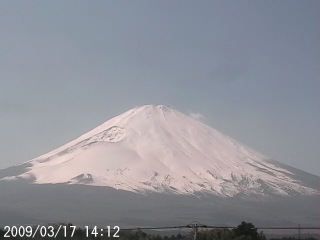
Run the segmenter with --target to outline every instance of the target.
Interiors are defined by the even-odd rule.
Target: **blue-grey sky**
[[[1,149],[0,168],[18,164],[36,157],[69,141],[112,117],[138,105],[151,104],[162,104],[171,106],[185,113],[198,113],[203,114],[205,123],[276,160],[315,174],[320,175],[320,16],[320,1],[305,1],[286,0],[280,1],[84,1],[77,0],[63,1],[10,1],[0,2],[0,143]]]

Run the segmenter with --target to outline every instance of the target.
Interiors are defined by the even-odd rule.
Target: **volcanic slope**
[[[52,184],[59,183],[103,186],[145,194],[150,192],[184,194],[211,194],[224,197],[232,197],[238,195],[320,195],[318,183],[320,178],[272,160],[212,128],[172,108],[161,105],[147,105],[137,107],[111,119],[74,140],[50,152],[11,169],[0,170],[0,181],[31,181],[37,184]]]

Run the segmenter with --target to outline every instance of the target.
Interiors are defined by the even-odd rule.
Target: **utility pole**
[[[198,227],[196,225],[194,228],[194,240],[196,240],[197,236]]]
[[[188,228],[192,228],[194,232],[194,240],[196,240],[197,236],[198,230],[199,227],[204,228],[208,227],[207,226],[200,223],[196,221],[192,222],[191,224],[187,225]]]

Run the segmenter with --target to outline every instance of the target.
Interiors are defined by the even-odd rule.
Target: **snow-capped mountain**
[[[239,194],[274,195],[290,195],[294,194],[313,195],[319,195],[320,191],[315,184],[306,181],[308,174],[271,160],[261,154],[212,128],[174,109],[161,105],[157,106],[147,105],[145,106],[137,107],[111,119],[74,140],[48,153],[22,164],[18,173],[0,175],[1,181],[30,180],[38,184],[59,183],[107,186],[112,188],[142,193],[155,192],[170,192],[178,194],[194,194],[201,193],[232,197]]]

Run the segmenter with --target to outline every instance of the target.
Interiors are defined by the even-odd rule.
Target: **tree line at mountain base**
[[[196,240],[263,240],[267,239],[263,232],[259,232],[252,223],[243,222],[234,229],[223,229],[219,228],[211,229],[206,229],[199,231],[195,234],[194,230],[185,235],[180,234],[168,236],[162,236],[158,234],[152,234],[144,232],[140,229],[136,230],[120,230],[113,238],[113,234],[110,234],[110,238],[106,235],[102,236],[100,232],[96,232],[91,229],[89,231],[85,229],[79,228],[74,228],[71,224],[63,225],[69,230],[64,232],[72,233],[72,238],[70,235],[66,236],[63,232],[59,232],[56,236],[49,236],[49,234],[45,234],[45,237],[41,237],[39,233],[34,236],[22,236],[17,233],[17,236],[13,237],[4,229],[0,229],[0,240],[11,239],[27,240],[31,239],[36,240],[49,240],[53,239],[60,240],[67,240],[71,239],[80,240],[103,240],[112,238],[120,240]],[[270,238],[270,240],[299,240],[299,238],[291,237],[284,237],[280,238]],[[317,240],[316,238],[312,237],[308,237],[304,240]]]

